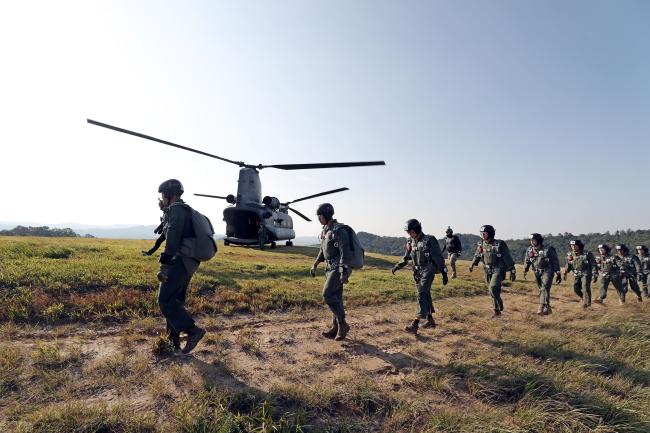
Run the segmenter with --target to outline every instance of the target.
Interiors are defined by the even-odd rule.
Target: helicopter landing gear
[[[286,246],[289,247],[293,246],[293,242],[289,240],[290,241],[286,241]]]
[[[230,242],[225,240],[224,241],[224,246],[229,246],[230,244]]]
[[[276,242],[271,242],[271,247],[272,249],[276,248]]]
[[[260,250],[264,250],[266,246],[267,241],[267,237],[266,232],[263,228],[259,233],[259,239],[258,243]]]

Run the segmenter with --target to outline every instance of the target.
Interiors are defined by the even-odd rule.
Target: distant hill
[[[586,248],[596,253],[597,244],[605,243],[613,247],[619,243],[624,243],[632,250],[638,245],[650,245],[650,230],[631,230],[627,229],[614,232],[580,234],[576,235],[568,233],[554,235],[548,234],[544,235],[546,244],[556,248],[561,258],[561,263],[564,264],[563,257],[569,249],[569,241],[577,238],[585,242]],[[392,237],[380,236],[365,232],[359,232],[358,236],[366,251],[390,255],[403,255],[407,237]],[[522,263],[526,250],[530,244],[528,239],[505,240],[516,262]],[[461,240],[463,248],[462,258],[469,259],[473,256],[477,243],[480,239],[476,234],[457,234]],[[442,238],[438,238],[442,248],[444,242]]]
[[[0,236],[28,236],[51,237],[79,237],[79,235],[69,228],[51,228],[47,226],[39,226],[35,227],[31,226],[24,226],[18,225],[12,229],[6,230],[0,230]]]

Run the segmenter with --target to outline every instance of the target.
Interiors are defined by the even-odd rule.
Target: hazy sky
[[[212,218],[221,233],[224,202],[190,196],[195,192],[222,195],[236,192],[237,167],[86,124],[86,117],[110,123],[227,157],[252,163],[287,163],[385,159],[387,167],[289,172],[270,169],[262,171],[263,193],[286,200],[347,185],[351,190],[328,198],[335,206],[338,218],[358,229],[386,235],[401,235],[405,219],[421,218],[425,231],[440,235],[450,223],[457,231],[477,233],[480,224],[494,224],[500,237],[516,237],[534,232],[581,232],[650,227],[649,171],[650,167],[650,2],[646,1],[230,1],[86,1],[0,2],[0,183],[3,187],[0,221],[73,222],[95,224],[157,224],[159,214],[156,189],[161,180],[175,176],[185,183],[188,202]],[[298,235],[313,235],[320,227],[295,218]],[[295,205],[304,213],[312,215],[321,198]]]

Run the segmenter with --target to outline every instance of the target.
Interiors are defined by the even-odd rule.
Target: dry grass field
[[[33,433],[96,432],[631,432],[650,432],[650,304],[632,302],[620,307],[614,299],[583,311],[567,281],[553,288],[553,315],[536,316],[536,287],[523,280],[505,286],[505,313],[500,319],[491,319],[491,303],[481,280],[482,270],[467,274],[467,263],[460,263],[460,277],[443,288],[437,280],[433,287],[439,327],[413,336],[402,331],[415,311],[415,292],[408,270],[393,276],[388,271],[397,258],[371,254],[366,270],[355,272],[345,293],[352,330],[346,341],[336,342],[319,337],[330,316],[320,297],[322,274],[314,280],[307,274],[316,250],[296,247],[264,251],[222,246],[216,259],[202,266],[192,282],[189,307],[209,333],[190,356],[172,354],[160,336],[164,328],[156,303],[156,260],[138,255],[149,242],[76,239],[0,238],[0,431]]]

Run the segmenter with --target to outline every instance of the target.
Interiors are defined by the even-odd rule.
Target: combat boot
[[[333,319],[332,327],[327,331],[322,331],[321,335],[326,338],[333,339],[337,336],[338,330],[338,324],[336,320],[337,319]]]
[[[602,299],[599,297],[597,298],[592,302],[599,304],[603,304],[604,303],[603,299]]]
[[[167,334],[168,339],[172,344],[175,351],[179,351],[181,347],[179,346],[181,345],[180,338],[180,334],[177,333],[172,331]]]
[[[543,315],[545,314],[544,307],[543,305],[539,305],[538,308],[537,312],[535,313],[538,315]]]
[[[501,312],[500,310],[494,310],[494,312],[492,316],[492,318],[496,318],[500,317],[502,313]]]
[[[638,302],[643,302],[643,299],[641,295],[638,295],[637,298]]]
[[[428,314],[426,323],[423,326],[423,328],[435,328],[436,326],[436,324],[432,316],[433,315],[429,315]]]
[[[346,338],[347,335],[350,329],[350,326],[346,323],[348,322],[343,321],[343,322],[339,324],[338,331],[338,332],[335,338],[336,341],[340,341]]]
[[[452,276],[451,278],[453,279],[457,278],[457,275],[455,271],[454,273],[453,271]]]
[[[419,325],[419,321],[420,320],[416,319],[412,322],[412,324],[405,327],[405,331],[415,334],[417,334],[418,329]]]
[[[552,309],[550,305],[546,305],[548,306],[545,306],[544,310],[544,314],[547,315],[553,314],[552,313]]]
[[[187,354],[193,350],[206,333],[205,329],[195,326],[194,326],[187,331],[187,340],[184,348],[182,349],[182,353]]]

